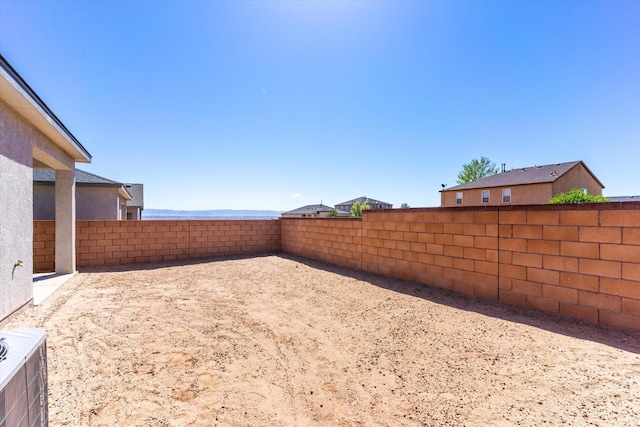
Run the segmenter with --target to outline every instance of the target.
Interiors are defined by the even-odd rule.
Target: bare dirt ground
[[[187,264],[157,264],[83,272],[55,292],[43,305],[25,311],[4,327],[46,327],[49,356],[50,425],[133,426],[161,425],[242,426],[458,426],[567,425],[632,426],[640,424],[640,334],[582,324],[542,313],[513,308],[409,282],[385,278],[286,256],[268,256]]]

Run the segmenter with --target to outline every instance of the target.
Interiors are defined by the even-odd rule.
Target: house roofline
[[[124,199],[129,200],[133,200],[133,198],[132,196],[126,189],[122,184],[119,189],[119,193]]]
[[[597,177],[582,160],[578,162],[580,163],[578,164],[582,164],[582,165],[604,190],[605,186],[604,185]]]
[[[90,163],[92,156],[59,119],[2,55],[0,55],[0,97],[37,128],[51,139],[66,152],[73,157],[76,162]]]
[[[573,164],[572,166],[560,175],[556,175],[554,179],[542,180],[532,182],[512,183],[487,184],[483,185],[478,185],[478,183],[483,182],[487,179],[492,179],[495,175],[492,175],[487,177],[439,190],[439,193],[458,191],[462,191],[482,189],[496,188],[527,185],[552,184],[577,166],[581,164],[592,177],[596,181],[600,187],[605,188],[603,184],[582,160],[578,160],[571,162],[565,162],[561,164]],[[496,175],[501,175],[504,173],[512,173],[520,169],[524,170],[534,168],[537,166],[529,166],[524,168],[518,168],[505,172],[497,174]],[[554,164],[542,165],[544,167],[553,166]],[[557,163],[554,165],[558,165],[561,163]]]

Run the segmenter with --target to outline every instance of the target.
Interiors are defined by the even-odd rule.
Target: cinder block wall
[[[289,218],[280,220],[287,227],[281,227],[281,242],[286,242],[286,248],[282,248],[284,252],[354,269],[361,269],[361,254],[363,249],[361,245],[361,220],[354,218],[323,218],[305,219]]]
[[[333,219],[282,219],[282,251],[354,268],[379,274],[412,280],[515,305],[534,308],[600,324],[640,330],[640,202],[562,206],[537,205],[496,208],[445,208],[375,211],[366,211],[362,219],[350,223],[347,234],[353,244],[347,245],[340,232],[345,226]],[[340,252],[329,249],[338,247]]]
[[[33,267],[35,273],[47,272],[51,272],[55,270],[55,221],[43,220],[34,221],[33,232]]]
[[[443,208],[367,211],[362,219],[327,218],[233,221],[77,221],[77,267],[150,262],[281,251],[325,262],[382,275],[412,280],[514,305],[534,308],[604,325],[640,330],[640,202],[562,206],[540,205],[474,208]],[[55,229],[53,221],[36,221],[34,225],[34,271],[53,271]]]
[[[276,252],[280,252],[280,222],[276,220],[183,220],[179,221],[76,221],[76,246],[77,268],[82,267],[194,259],[210,257]],[[54,261],[55,227],[53,221],[34,221],[34,272],[54,271]]]

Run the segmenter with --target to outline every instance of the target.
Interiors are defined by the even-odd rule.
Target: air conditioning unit
[[[48,426],[47,356],[46,351],[46,335],[44,329],[30,328],[0,331],[0,427],[17,427]]]

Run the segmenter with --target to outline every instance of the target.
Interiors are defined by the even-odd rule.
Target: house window
[[[463,193],[461,192],[456,192],[456,204],[458,205],[462,205],[463,203]]]
[[[489,190],[483,190],[482,193],[482,203],[484,204],[488,204],[490,200],[490,196],[489,198],[490,193]]]
[[[511,203],[511,189],[503,189],[502,192],[502,202],[505,203]]]

